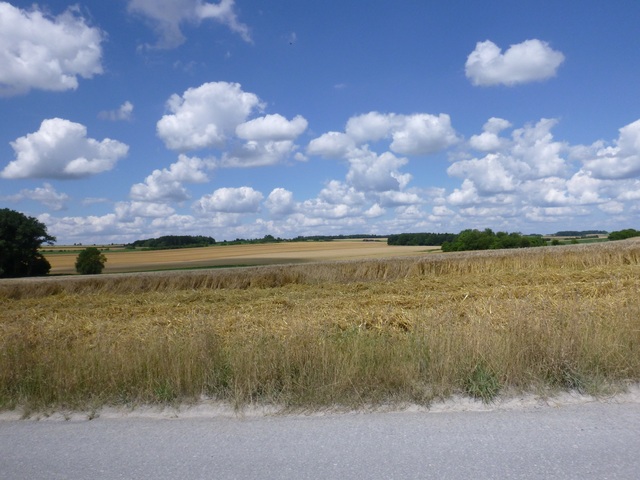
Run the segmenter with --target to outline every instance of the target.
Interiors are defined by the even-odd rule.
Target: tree
[[[57,239],[47,233],[46,226],[35,218],[27,216],[19,212],[5,208],[0,210],[0,278],[20,277],[45,275],[49,273],[51,266],[39,251],[43,243],[52,244]]]
[[[105,255],[101,253],[99,249],[95,247],[88,247],[79,253],[75,265],[76,271],[81,274],[101,274],[107,260]]]

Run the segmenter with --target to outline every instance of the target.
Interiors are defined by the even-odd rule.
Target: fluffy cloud
[[[447,114],[434,115],[421,113],[412,115],[384,114],[375,111],[352,117],[347,121],[345,132],[328,132],[312,140],[307,147],[307,154],[348,160],[349,169],[346,175],[346,185],[360,195],[369,197],[378,207],[370,211],[370,216],[376,216],[383,210],[381,206],[413,204],[420,203],[418,195],[402,192],[412,179],[411,175],[399,170],[408,163],[408,159],[395,154],[410,155],[429,155],[445,149],[459,142],[459,137],[451,125],[450,118]],[[387,141],[389,150],[379,155],[370,149],[369,142],[378,142]]]
[[[469,145],[476,150],[489,152],[499,150],[504,144],[504,139],[501,139],[498,134],[502,131],[512,126],[511,123],[504,119],[492,117],[487,121],[483,127],[483,131],[481,134],[472,136],[469,141]]]
[[[516,184],[514,177],[503,165],[499,156],[494,154],[490,154],[483,158],[467,160],[457,162],[450,166],[447,171],[449,175],[464,178],[468,178],[472,179],[478,192],[482,194],[489,194],[513,191]]]
[[[387,211],[383,208],[377,203],[374,204],[367,210],[362,214],[367,218],[375,218],[383,216],[386,212]]]
[[[563,176],[567,173],[566,161],[560,154],[568,150],[566,143],[553,141],[551,130],[558,122],[554,119],[542,119],[534,125],[528,125],[523,128],[515,130],[512,135],[513,139],[512,150],[512,155],[521,161],[529,177],[537,178],[556,175]]]
[[[389,136],[392,129],[400,126],[403,122],[403,116],[394,114],[383,114],[376,111],[352,117],[348,120],[345,131],[349,138],[353,139],[354,142],[360,144],[373,141],[374,142]]]
[[[126,100],[117,110],[105,111],[101,111],[98,116],[100,118],[105,120],[118,121],[126,121],[130,120],[133,112],[134,107],[132,103]]]
[[[167,103],[167,107],[173,113],[162,118],[157,125],[158,136],[163,140],[168,148],[181,151],[208,148],[230,148],[222,156],[218,166],[225,167],[252,167],[272,165],[279,163],[293,155],[299,161],[307,160],[302,153],[296,153],[298,147],[293,141],[307,129],[308,121],[299,115],[290,120],[278,114],[271,114],[249,120],[247,119],[251,113],[264,107],[256,95],[242,91],[240,84],[217,82],[205,84],[197,88],[187,90],[182,97],[174,94]]]
[[[453,193],[451,199],[457,203],[467,203],[476,199],[476,195],[487,196],[512,192],[522,187],[525,183],[550,177],[564,178],[569,169],[567,163],[561,154],[570,150],[564,143],[554,141],[551,130],[557,122],[551,119],[542,119],[534,125],[528,125],[512,132],[511,139],[497,136],[497,132],[510,127],[509,123],[501,119],[492,118],[485,124],[483,134],[471,137],[470,145],[476,144],[477,150],[494,151],[481,158],[474,158],[455,162],[447,169],[448,175],[466,179],[467,183]]]
[[[139,217],[152,218],[167,217],[175,213],[175,210],[171,207],[162,203],[136,202],[118,202],[115,207],[115,212],[119,220],[124,221],[132,221]]]
[[[78,77],[89,78],[102,72],[101,57],[102,53],[101,46],[103,35],[100,29],[89,27],[84,19],[72,8],[57,17],[50,18],[35,6],[28,10],[19,9],[6,2],[0,2],[0,81],[0,95],[14,95],[27,93],[31,89],[58,91],[74,89],[78,88]]]
[[[580,222],[576,217],[590,215],[595,216],[606,214],[629,220],[634,208],[634,202],[640,201],[640,181],[633,177],[640,175],[636,162],[640,152],[640,120],[620,128],[620,134],[614,145],[607,147],[603,141],[596,142],[591,147],[571,146],[553,139],[551,130],[557,121],[543,118],[535,124],[514,130],[510,137],[495,137],[494,151],[481,158],[466,159],[454,162],[448,169],[449,175],[463,178],[462,184],[445,197],[447,207],[453,211],[458,224],[468,226],[474,225],[474,218],[510,229],[530,227],[531,222]],[[493,126],[501,129],[507,125],[501,122]],[[602,225],[606,225],[607,217],[601,217]],[[485,125],[485,132],[490,132],[490,125]]]
[[[131,199],[144,202],[178,202],[186,200],[190,197],[183,183],[203,183],[209,180],[205,170],[213,169],[213,161],[209,160],[205,160],[195,157],[189,157],[185,155],[180,155],[178,161],[170,165],[169,169],[156,169],[145,179],[144,183],[135,184],[131,187],[130,194]]]
[[[337,180],[330,180],[320,192],[318,196],[319,199],[330,204],[345,204],[351,206],[360,206],[364,205],[366,201],[366,197],[364,193],[359,191],[355,188]]]
[[[315,156],[321,156],[331,158],[341,158],[347,156],[349,152],[356,148],[356,143],[350,136],[344,133],[336,132],[328,132],[315,139],[310,142],[307,148],[307,154]]]
[[[404,155],[424,155],[431,154],[449,147],[457,143],[459,139],[451,126],[450,118],[448,114],[433,115],[424,113],[411,115],[383,114],[375,112],[368,113],[350,118],[347,124],[345,132],[348,138],[352,139],[355,144],[362,144],[368,142],[374,142],[387,138],[391,138],[390,151]]]
[[[402,122],[392,133],[393,140],[389,148],[394,152],[404,155],[425,155],[435,153],[453,145],[458,141],[457,135],[451,126],[449,115],[443,114],[436,116],[428,114],[418,114],[404,117]]]
[[[195,88],[190,88],[181,96],[175,94],[171,96],[167,103],[167,107],[171,114],[165,115],[157,124],[157,133],[168,148],[173,150],[184,151],[214,147],[222,148],[230,135],[234,134],[237,127],[245,121],[254,109],[262,107],[258,97],[252,93],[244,92],[239,84],[223,82],[210,82]]]
[[[16,139],[11,145],[16,155],[16,160],[12,161],[0,173],[1,177],[10,179],[27,178],[42,178],[69,179],[86,177],[112,169],[118,160],[127,155],[129,146],[115,140],[107,139],[100,141],[86,137],[87,131],[85,126],[60,118],[43,120],[38,131]]]
[[[398,169],[407,163],[406,159],[397,157],[388,151],[379,156],[373,152],[364,149],[359,151],[359,154],[349,158],[350,168],[347,174],[347,181],[357,189],[363,191],[376,191],[380,192],[390,190],[399,190],[405,187],[412,177],[408,174],[401,174]]]
[[[422,203],[422,198],[416,193],[409,192],[391,191],[386,191],[381,193],[380,198],[380,202],[383,206],[387,207],[400,206],[410,206]]]
[[[220,164],[223,167],[253,167],[273,165],[279,163],[290,156],[297,148],[292,141],[250,141],[230,152],[224,154]]]
[[[240,187],[238,188],[222,188],[218,189],[209,195],[205,195],[196,202],[193,207],[198,212],[204,214],[215,212],[228,213],[253,213],[257,212],[261,201],[263,200],[263,194],[250,187]]]
[[[465,67],[467,76],[474,86],[490,86],[502,84],[509,86],[543,80],[555,76],[558,68],[564,61],[564,55],[560,52],[554,50],[545,42],[535,39],[513,45],[503,54],[500,48],[491,41],[478,42],[474,51],[468,56]]]
[[[620,134],[615,146],[598,149],[594,157],[584,161],[584,168],[590,172],[595,178],[610,179],[622,179],[634,177],[640,175],[640,119],[623,127],[619,130]]]
[[[160,37],[157,48],[175,48],[184,42],[185,38],[180,28],[181,24],[186,23],[198,24],[204,20],[213,20],[226,26],[232,31],[238,34],[247,42],[252,42],[248,26],[240,22],[234,9],[235,5],[234,0],[221,0],[217,3],[206,2],[201,0],[129,0],[128,7],[129,11],[143,16],[150,21]]]
[[[90,243],[90,242],[99,243],[122,242],[124,237],[133,240],[138,238],[145,225],[145,220],[139,217],[126,222],[122,220],[114,213],[110,213],[102,216],[70,217],[54,217],[49,214],[45,214],[38,216],[38,220],[44,223],[47,227],[48,232],[59,239],[66,239],[70,242],[75,242],[77,239],[83,242]]]
[[[70,198],[67,194],[57,192],[55,188],[50,184],[45,182],[42,187],[39,187],[32,190],[26,189],[21,190],[19,193],[5,198],[10,201],[17,202],[24,200],[30,200],[37,201],[55,211],[66,209],[66,204]]]
[[[239,138],[251,141],[277,141],[294,140],[306,130],[308,123],[306,119],[299,115],[290,121],[278,114],[273,114],[253,119],[236,127],[236,134]]]
[[[294,212],[296,206],[294,201],[292,192],[282,188],[275,188],[269,195],[265,203],[266,208],[267,208],[272,216],[284,216]]]
[[[316,199],[312,199],[302,202],[299,208],[299,215],[303,215],[307,219],[339,219],[353,217],[360,213],[360,210],[344,203],[336,204],[330,203],[318,198]],[[298,222],[300,219],[298,216]]]

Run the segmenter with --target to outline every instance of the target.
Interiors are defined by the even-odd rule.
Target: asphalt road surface
[[[82,419],[0,420],[0,479],[371,479],[551,479],[640,479],[640,403],[594,403],[580,405],[488,411],[402,412],[272,416],[193,415],[175,418],[128,415]]]

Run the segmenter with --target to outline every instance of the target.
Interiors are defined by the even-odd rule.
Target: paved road
[[[410,412],[300,416],[252,416],[241,418],[222,416],[177,419],[133,417],[86,420],[0,420],[0,479],[243,479],[469,479],[550,478],[573,479],[640,479],[640,403],[608,404],[592,403],[580,405],[485,412]]]

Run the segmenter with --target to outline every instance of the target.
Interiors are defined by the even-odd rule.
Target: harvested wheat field
[[[443,254],[218,270],[46,278],[0,282],[0,408],[34,410],[54,408],[91,409],[106,405],[164,404],[212,399],[240,407],[252,404],[267,404],[290,408],[314,409],[431,402],[457,393],[489,401],[500,395],[527,392],[545,394],[566,389],[604,395],[640,381],[640,241],[631,240],[604,244],[456,254]]]
[[[220,245],[210,247],[169,250],[130,251],[126,250],[104,251],[107,258],[104,273],[133,272],[166,269],[182,269],[211,267],[265,265],[288,263],[299,263],[351,259],[402,256],[412,255],[429,251],[438,251],[438,247],[389,246],[382,242],[343,241],[330,242],[293,242],[264,244]],[[62,254],[49,254],[44,250],[45,256],[52,266],[51,275],[75,273],[75,263],[78,252]]]

